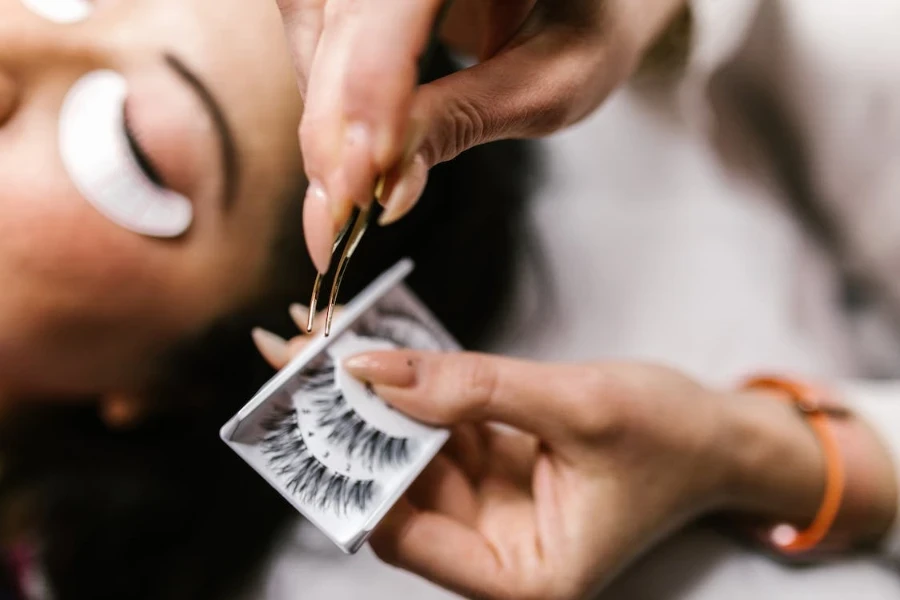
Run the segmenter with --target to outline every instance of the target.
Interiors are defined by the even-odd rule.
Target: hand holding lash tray
[[[354,554],[364,544],[373,530],[445,443],[450,433],[421,424],[394,411],[364,385],[347,374],[340,365],[345,358],[365,351],[396,348],[451,351],[461,347],[402,282],[414,268],[411,261],[405,259],[379,277],[348,305],[335,322],[331,336],[315,339],[272,379],[220,431],[221,438],[313,524],[345,552]]]

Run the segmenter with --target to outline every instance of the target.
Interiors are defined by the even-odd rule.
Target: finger
[[[544,364],[474,353],[437,353],[400,350],[368,353],[349,358],[343,365],[353,376],[375,385],[376,392],[393,406],[415,418],[431,424],[444,426],[473,421],[499,421],[549,440],[556,440],[568,437],[576,417],[572,401],[583,394],[585,373],[582,367]]]
[[[261,355],[271,366],[277,370],[284,368],[288,362],[305,348],[311,340],[310,336],[303,335],[297,336],[288,341],[273,333],[261,328],[255,328],[252,333],[253,341]]]
[[[309,254],[318,273],[323,274],[329,270],[336,235],[340,229],[338,218],[333,212],[329,198],[322,183],[316,180],[311,180],[306,193],[303,204],[303,223],[304,237]]]
[[[513,2],[506,0],[490,0],[484,7],[486,15],[483,41],[478,51],[478,57],[483,61],[493,56],[512,40],[535,8],[538,0],[525,0]]]
[[[317,313],[313,321],[313,326],[311,330],[307,331],[309,312],[309,307],[299,304],[294,304],[289,307],[289,313],[296,326],[300,329],[301,333],[300,338],[308,340],[313,336],[317,334],[324,329],[327,319],[327,310],[322,310]],[[333,318],[338,319],[345,310],[344,306],[335,306]]]
[[[416,508],[444,514],[468,526],[474,526],[478,515],[478,502],[475,491],[470,482],[459,466],[443,454],[438,454],[435,458],[410,487],[408,493],[409,499]]]
[[[297,76],[299,89],[304,97],[307,89],[308,78],[323,25],[326,0],[277,0],[277,4],[281,13],[285,32],[291,52]]]
[[[384,210],[379,218],[379,225],[386,226],[393,224],[406,215],[415,205],[418,199],[424,191],[428,178],[428,167],[423,155],[417,154],[414,158],[401,172],[391,179],[387,186],[384,206]]]
[[[304,202],[303,220],[305,237],[310,254],[319,273],[326,272],[330,263],[332,249],[337,233],[350,217],[353,209],[353,203],[342,175],[336,168],[343,159],[346,131],[341,117],[340,100],[341,72],[349,49],[336,46],[333,40],[336,34],[333,30],[323,29],[309,74],[309,83],[299,130],[301,149],[309,185]]]
[[[265,360],[274,368],[279,370],[285,366],[290,360],[291,356],[287,341],[276,334],[261,328],[256,328],[252,330],[252,338],[258,350]]]
[[[306,110],[301,127],[301,143],[308,175],[323,185],[334,216],[332,228],[336,229],[355,203],[364,206],[371,202],[376,174],[387,172],[400,158],[410,117],[409,110],[417,81],[417,60],[425,45],[441,0],[373,0],[366,2],[350,0],[330,0],[325,6],[325,25],[317,48],[308,90]]]
[[[486,452],[493,458],[488,466],[491,474],[500,475],[503,479],[514,483],[520,489],[526,490],[530,493],[535,462],[540,448],[540,440],[534,436],[516,431],[503,430],[496,427],[488,429],[488,435],[486,439]]]
[[[491,57],[510,41],[520,29],[535,6],[538,0],[455,0],[451,6],[441,31],[441,39],[451,48],[465,56],[471,56],[483,61]]]
[[[306,334],[309,314],[309,307],[307,306],[295,303],[289,307],[289,313],[293,321],[302,333]]]
[[[486,456],[488,440],[490,433],[484,425],[469,423],[454,427],[452,435],[441,451],[451,458],[471,482],[477,482],[483,477],[486,467]]]
[[[487,540],[476,531],[445,515],[433,512],[417,510],[408,503],[401,501],[388,515],[370,538],[370,544],[379,558],[389,564],[408,570],[464,597],[496,597],[509,591],[500,579],[501,565],[496,554]]]
[[[348,0],[331,0],[325,13],[332,18],[326,23],[329,29],[333,27],[339,31],[336,43],[351,48],[345,68],[341,89],[343,117],[346,122],[363,124],[372,134],[372,156],[376,167],[381,171],[385,171],[401,158],[410,115],[410,109],[419,74],[419,58],[426,46],[443,0],[370,0],[363,2]]]
[[[428,134],[419,151],[429,166],[451,159],[473,146],[501,139],[540,137],[555,132],[578,121],[595,109],[617,84],[625,79],[634,66],[615,42],[598,37],[573,35],[571,28],[547,27],[536,35],[516,41],[500,53],[485,62],[420,87],[411,113],[426,122]]]
[[[265,360],[273,367],[280,370],[295,356],[301,352],[313,338],[313,336],[324,328],[326,317],[325,310],[318,313],[315,320],[312,332],[307,335],[306,330],[309,308],[299,304],[294,304],[289,307],[289,313],[292,319],[301,331],[300,335],[294,337],[289,341],[263,328],[255,328],[252,332],[252,338],[258,350]],[[343,311],[343,307],[336,307],[335,312],[335,318]]]
[[[559,28],[550,28],[523,42],[514,44],[488,61],[420,87],[416,94],[411,113],[415,119],[423,123],[427,134],[415,151],[415,162],[400,178],[381,221],[384,225],[395,222],[410,212],[422,195],[428,168],[453,158],[474,146],[502,139],[539,137],[559,130],[578,121],[590,113],[629,72],[630,66],[595,39],[580,39]]]

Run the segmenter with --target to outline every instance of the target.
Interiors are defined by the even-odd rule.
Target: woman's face
[[[147,378],[150,358],[245,302],[260,287],[285,203],[299,200],[302,168],[295,133],[301,110],[275,2],[267,0],[0,0],[0,225],[0,397],[89,395],[133,391]],[[121,218],[117,210],[140,197],[144,211],[180,201],[181,221],[161,221],[169,231],[141,231],[140,222]],[[86,85],[96,74],[126,91],[117,105],[115,85]],[[75,85],[90,89],[73,101]]]

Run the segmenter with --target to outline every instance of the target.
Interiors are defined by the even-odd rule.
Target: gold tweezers
[[[324,332],[325,337],[329,336],[332,324],[338,293],[350,259],[355,251],[368,228],[372,211],[371,206],[363,209],[357,208],[337,235],[333,245],[332,254],[335,253],[349,232],[349,239],[342,252],[331,289],[328,302]],[[307,328],[307,333],[311,333],[313,329],[320,292],[324,274],[320,273],[315,278],[309,309]],[[385,179],[382,175],[375,186],[374,197],[376,202],[380,201],[385,186]]]

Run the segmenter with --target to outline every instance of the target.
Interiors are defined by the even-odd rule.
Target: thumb
[[[569,30],[560,27],[547,29],[523,41],[514,40],[505,50],[484,62],[421,87],[417,94],[413,110],[414,118],[425,124],[426,135],[418,151],[429,167],[454,158],[474,146],[503,139],[540,137],[550,134],[575,123],[590,114],[630,72],[633,61],[611,40],[586,36],[580,39]]]
[[[591,113],[627,75],[633,67],[630,57],[614,41],[589,38],[574,39],[571,31],[561,27],[548,29],[523,41],[514,40],[500,53],[485,62],[420,87],[415,97],[412,118],[425,132],[416,148],[409,153],[410,159],[400,163],[387,177],[382,224],[396,221],[407,214],[415,205],[424,188],[428,169],[435,165],[452,159],[474,146],[499,140],[533,138],[548,135],[575,123]]]

